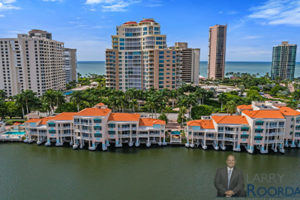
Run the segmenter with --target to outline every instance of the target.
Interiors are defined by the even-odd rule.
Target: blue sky
[[[78,60],[105,60],[105,49],[111,47],[111,35],[116,34],[116,26],[128,21],[139,21],[145,18],[153,18],[161,24],[161,33],[167,35],[168,46],[172,45],[177,41],[187,41],[190,47],[201,48],[200,61],[206,61],[208,56],[208,27],[217,24],[228,24],[227,48],[226,61],[271,61],[272,47],[285,40],[300,45],[300,0],[290,0],[175,0],[0,0],[0,37],[16,37],[17,33],[26,33],[31,29],[40,29],[50,31],[53,35],[53,39],[64,42],[66,47],[78,48]],[[300,49],[298,51],[296,60],[300,61]]]

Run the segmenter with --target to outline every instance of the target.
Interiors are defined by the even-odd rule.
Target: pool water
[[[25,135],[25,132],[19,131],[9,131],[4,134],[15,135]]]

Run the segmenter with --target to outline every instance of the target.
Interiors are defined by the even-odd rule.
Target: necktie
[[[228,174],[228,190],[229,188],[230,182],[232,171],[232,169],[229,169]]]

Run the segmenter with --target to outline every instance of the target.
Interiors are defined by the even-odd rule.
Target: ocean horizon
[[[238,72],[242,73],[259,74],[259,76],[263,76],[267,73],[269,73],[270,75],[272,62],[264,61],[227,61],[225,65],[225,74],[229,72],[233,72],[237,73]],[[78,61],[77,64],[77,70],[80,74],[85,75],[92,73],[103,75],[105,74],[105,61]],[[200,65],[199,74],[200,75],[204,77],[207,77],[207,61],[200,61]],[[295,78],[300,77],[300,62],[296,62],[295,74]]]

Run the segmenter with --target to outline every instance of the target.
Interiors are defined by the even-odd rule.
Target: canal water
[[[195,149],[187,149],[183,147],[149,148],[117,149],[106,152],[82,150],[74,150],[64,147],[59,148],[15,143],[9,144],[0,144],[0,199],[73,199],[106,199],[151,200],[155,199],[172,200],[214,199],[216,192],[213,183],[215,172],[217,168],[224,166],[226,157],[230,152]],[[287,150],[285,154],[255,155],[244,153],[234,153],[237,159],[237,166],[244,171],[245,185],[250,184],[261,186],[299,187],[300,177],[300,149]],[[271,175],[273,180],[267,179]]]

